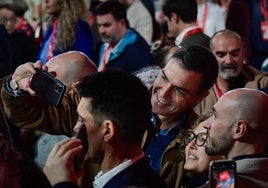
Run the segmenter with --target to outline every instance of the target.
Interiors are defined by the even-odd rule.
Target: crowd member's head
[[[205,97],[208,95],[208,91],[215,81],[217,76],[218,70],[217,60],[211,52],[207,49],[203,47],[199,46],[185,46],[175,52],[169,60],[167,64],[158,76],[153,86],[152,93],[151,101],[152,105],[152,111],[159,116],[160,119],[168,119],[171,121],[177,120],[186,111],[197,104]]]
[[[128,26],[127,16],[126,11],[126,9],[123,4],[120,3],[116,1],[108,1],[100,4],[97,8],[96,15],[97,23],[100,36],[101,40],[104,42],[110,43],[112,46],[116,44],[125,34],[127,30]]]
[[[148,90],[136,76],[125,73],[121,71],[114,70],[96,74],[90,77],[85,78],[83,82],[78,87],[81,98],[77,110],[80,118],[76,126],[78,126],[82,123],[86,125],[87,129],[89,149],[88,152],[88,157],[98,162],[102,162],[107,157],[122,155],[127,155],[138,154],[135,152],[140,151],[142,138],[146,127],[149,126],[151,113],[151,107],[150,98]]]
[[[204,114],[195,122],[194,129],[192,130],[187,131],[185,135],[185,143],[187,144],[185,150],[185,160],[184,169],[194,174],[207,175],[208,175],[209,167],[209,163],[212,161],[222,159],[222,156],[210,156],[206,154],[205,150],[206,142],[208,135],[207,130],[203,127],[205,122],[204,121],[211,115],[209,114]]]
[[[155,52],[154,51],[153,58],[153,64],[160,67],[160,68],[164,68],[167,63],[172,55],[176,52],[175,51],[179,49],[179,47],[175,45],[167,45],[159,49]]]
[[[267,116],[268,110],[268,95],[258,90],[241,88],[232,90],[224,94],[212,108],[212,116],[205,122],[204,126],[208,131],[208,137],[206,149],[206,153],[210,155],[223,155],[228,157],[226,158],[231,158],[242,155],[259,154],[263,154],[265,146],[267,142],[268,128],[268,120]]]
[[[229,30],[223,30],[216,32],[212,37],[210,42],[210,46],[211,50],[217,59],[219,67],[219,74],[218,76],[222,79],[227,81],[230,79],[239,75],[242,69],[245,57],[245,49],[241,38],[238,34],[233,31]]]
[[[150,90],[155,80],[160,72],[161,69],[159,67],[153,66],[148,66],[146,67],[145,67],[134,73],[137,77],[141,79],[141,80],[148,89]]]
[[[16,18],[15,7],[10,3],[1,3],[0,6],[0,24],[3,24],[5,27],[9,35],[15,32],[16,28],[16,23],[17,19]]]
[[[190,24],[196,23],[197,15],[197,5],[196,0],[167,0],[162,9],[165,16],[165,21],[167,22],[168,30],[166,35],[169,37],[176,37],[185,27],[185,25]]]
[[[47,62],[48,72],[49,72],[66,85],[66,92],[68,92],[71,88],[75,86],[75,84],[82,80],[83,77],[93,74],[97,72],[97,69],[95,65],[86,55],[81,52],[75,51],[69,51],[56,56],[52,58]]]

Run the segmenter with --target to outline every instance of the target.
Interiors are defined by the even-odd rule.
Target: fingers
[[[36,68],[41,69],[45,71],[49,70],[47,69],[49,68],[40,61],[35,62],[37,63],[29,62],[28,62],[17,67],[13,75],[12,76],[13,80],[14,78],[18,84],[21,90],[22,88],[24,91],[28,91],[30,94],[34,96],[38,94],[35,93],[35,91],[31,90],[30,86],[30,82],[33,75],[36,74]]]
[[[50,153],[43,170],[52,185],[53,185],[59,182],[66,181],[70,181],[76,183],[77,183],[78,176],[79,175],[74,172],[73,168],[73,164],[72,162],[75,155],[76,155],[83,150],[82,149],[81,143],[79,139],[75,139],[71,138],[67,139],[60,142],[55,145]]]

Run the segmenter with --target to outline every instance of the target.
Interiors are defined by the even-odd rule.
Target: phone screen
[[[235,161],[231,160],[226,160],[222,161],[213,161],[210,166],[210,182],[211,188],[235,188],[236,186],[235,187],[236,181],[235,183],[236,171],[236,165]]]

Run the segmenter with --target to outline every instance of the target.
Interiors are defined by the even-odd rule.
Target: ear
[[[122,25],[126,26],[126,21],[124,19],[120,19],[119,21],[120,25]]]
[[[234,126],[233,133],[233,138],[236,140],[242,137],[246,134],[247,128],[247,124],[246,122],[242,120],[238,120],[235,124]]]
[[[104,142],[108,142],[114,137],[115,133],[115,124],[110,120],[104,120],[102,124],[103,124],[104,131],[103,129],[104,135]]]
[[[173,13],[171,13],[171,15],[170,20],[174,23],[178,24],[179,22],[179,18],[177,14]]]
[[[209,92],[209,91],[205,92],[204,92],[196,97],[195,103],[192,105],[195,106],[201,102],[204,98],[208,96]]]

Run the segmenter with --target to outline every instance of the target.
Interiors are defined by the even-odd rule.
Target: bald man
[[[237,187],[267,187],[268,177],[267,168],[268,170],[268,160],[267,156],[263,154],[265,146],[268,140],[268,120],[267,116],[268,112],[268,95],[258,90],[251,89],[240,88],[228,92],[221,97],[212,109],[212,116],[204,122],[204,126],[208,131],[208,136],[206,148],[206,153],[209,155],[224,155],[229,159],[235,160],[237,164]]]
[[[52,73],[55,77],[66,85],[66,92],[70,91],[83,77],[93,74],[97,72],[97,69],[95,65],[86,55],[81,52],[75,51],[71,51],[59,55],[54,57],[47,62],[46,65],[48,68],[48,72]]]
[[[245,88],[260,89],[268,87],[268,73],[261,72],[253,67],[247,64],[245,64],[246,50],[244,47],[243,41],[239,35],[233,31],[229,30],[222,30],[215,33],[212,37],[210,43],[210,47],[218,62],[219,70],[218,76],[216,82],[210,90],[209,95],[200,103],[195,107],[196,113],[200,114],[206,111],[210,110],[220,97],[226,92],[236,88]]]
[[[73,132],[73,128],[78,118],[76,110],[80,97],[74,85],[85,76],[96,73],[97,69],[93,62],[83,53],[76,51],[70,51],[57,56],[53,58],[44,66],[41,62],[33,63],[26,63],[18,67],[12,77],[5,78],[2,83],[1,96],[6,110],[5,112],[9,120],[17,126],[23,128],[37,129],[52,134],[63,134],[67,136],[72,136]],[[68,87],[62,101],[61,107],[57,108],[49,105],[43,100],[36,96],[36,94],[29,86],[28,81],[36,72],[35,68],[41,68],[45,71],[51,72],[55,77],[63,82]],[[14,98],[15,83],[14,79],[19,87],[17,94],[18,96]]]

